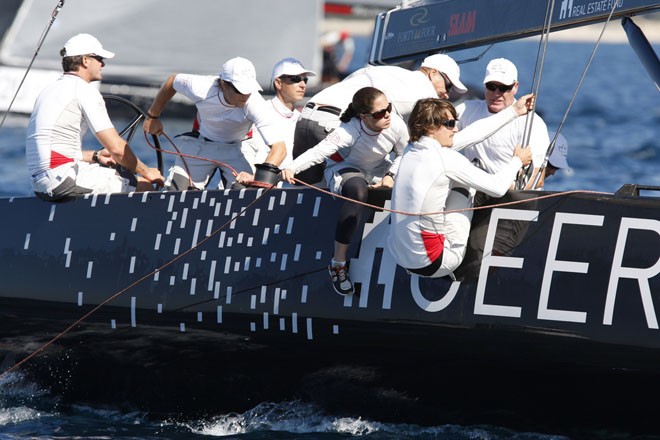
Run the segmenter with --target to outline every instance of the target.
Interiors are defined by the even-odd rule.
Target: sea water
[[[183,421],[176,418],[160,419],[138,411],[128,413],[112,408],[91,407],[83,404],[60,407],[57,397],[26,382],[16,373],[0,379],[0,439],[31,438],[102,438],[141,439],[164,438],[180,439],[220,437],[245,440],[296,439],[300,440],[361,438],[383,440],[387,439],[496,440],[500,439],[539,440],[567,438],[548,432],[519,433],[496,426],[466,426],[444,425],[425,427],[365,420],[356,415],[339,418],[324,414],[319,408],[304,402],[261,402],[248,412],[240,414],[218,414],[205,420]],[[546,181],[546,189],[614,192],[628,182],[660,187],[660,94],[627,44],[603,44],[597,53],[561,130],[569,144],[569,170],[562,170]],[[593,43],[551,43],[547,52],[538,101],[538,108],[550,129],[556,129],[563,119],[593,47]],[[0,130],[0,197],[30,196],[31,192],[24,156],[24,144],[27,116],[11,115]],[[526,41],[493,46],[478,62],[461,65],[463,81],[479,88],[487,62],[494,57],[507,57],[519,67],[520,95],[531,88],[539,43]],[[156,165],[155,154],[139,129],[131,143],[139,156],[150,165]],[[167,119],[167,109],[163,120],[166,133],[171,137],[190,128],[190,119]],[[476,55],[472,52],[452,54],[458,61]],[[165,169],[173,160],[173,156],[165,156]],[[646,195],[658,197],[660,193],[651,191]],[[162,148],[172,149],[165,141]]]

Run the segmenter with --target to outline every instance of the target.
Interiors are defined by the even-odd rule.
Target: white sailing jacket
[[[400,164],[392,195],[392,209],[402,213],[392,213],[388,247],[400,266],[410,269],[419,269],[430,265],[441,255],[444,247],[457,244],[466,245],[469,231],[456,230],[451,222],[446,221],[445,209],[448,194],[453,187],[474,188],[495,197],[501,197],[508,191],[511,182],[522,165],[520,158],[514,157],[498,174],[489,174],[471,164],[466,157],[457,152],[442,146],[435,139],[424,136],[419,141],[409,144],[406,148]],[[457,239],[462,243],[454,243]]]

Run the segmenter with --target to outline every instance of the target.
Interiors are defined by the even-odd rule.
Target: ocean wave
[[[208,421],[186,424],[193,433],[217,437],[236,436],[240,438],[270,438],[262,436],[264,432],[296,434],[296,438],[318,438],[311,435],[326,434],[334,434],[342,436],[336,438],[357,437],[378,440],[401,440],[408,439],[423,440],[427,439],[450,440],[559,440],[565,437],[532,433],[518,433],[501,427],[481,426],[467,427],[455,425],[447,425],[432,427],[426,427],[408,424],[381,423],[356,417],[340,417],[328,415],[315,405],[298,401],[277,403],[261,403],[252,409],[242,414],[234,413],[218,416]],[[258,437],[249,434],[260,434]]]

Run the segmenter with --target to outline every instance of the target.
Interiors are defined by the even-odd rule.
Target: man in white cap
[[[196,122],[192,131],[176,137],[177,148],[182,155],[178,156],[169,171],[165,187],[172,190],[205,189],[217,168],[221,174],[218,188],[230,188],[235,182],[248,183],[252,180],[252,166],[241,148],[253,125],[257,129],[270,149],[265,161],[277,167],[286,156],[286,148],[281,127],[267,108],[267,103],[259,93],[262,89],[256,79],[256,74],[253,64],[245,58],[237,57],[229,60],[223,65],[219,77],[178,73],[172,74],[161,87],[149,109],[144,125],[144,130],[152,134],[162,134],[163,126],[159,119],[166,105],[178,91],[194,102],[197,110]]]
[[[459,117],[459,128],[463,129],[478,121],[504,110],[511,106],[516,100],[515,96],[519,87],[517,67],[510,61],[501,57],[489,61],[483,83],[485,88],[485,100],[470,100],[456,106]],[[465,156],[483,169],[492,174],[499,172],[502,168],[511,161],[516,145],[522,144],[527,117],[516,118],[483,141],[463,150]],[[533,114],[532,128],[528,146],[532,148],[534,174],[541,168],[549,142],[547,126],[539,115]],[[534,180],[534,175],[528,180],[528,188]],[[543,184],[542,177],[538,184],[540,188]]]
[[[90,34],[78,34],[67,41],[60,52],[64,74],[54,83],[46,87],[37,98],[27,129],[26,158],[34,192],[40,198],[50,201],[59,201],[86,194],[109,193],[152,190],[152,184],[163,185],[163,177],[157,169],[149,167],[139,160],[125,140],[120,137],[109,118],[102,95],[90,82],[102,80],[102,69],[105,65],[105,59],[113,58],[115,54],[103,48],[100,42]],[[82,150],[82,138],[85,130],[83,122],[92,130],[103,148],[99,150]]]
[[[397,66],[371,66],[358,70],[343,80],[326,88],[312,97],[303,109],[295,131],[293,156],[296,157],[317,144],[339,125],[339,116],[349,105],[354,94],[363,87],[371,86],[383,91],[395,110],[406,122],[417,100],[425,98],[437,98],[448,99],[450,90],[454,90],[461,95],[468,90],[460,80],[460,68],[452,58],[443,54],[436,54],[425,58],[418,69],[413,71]],[[318,183],[323,177],[322,166],[316,166],[296,175],[296,178],[311,183]]]
[[[555,145],[548,159],[548,162],[545,169],[545,178],[554,175],[558,169],[566,169],[570,167],[567,161],[568,145],[566,138],[561,133],[557,134],[554,131],[549,133],[549,138],[554,140],[555,134],[557,137]]]
[[[292,153],[295,127],[301,113],[295,106],[304,99],[308,80],[310,76],[316,76],[316,72],[306,69],[298,59],[289,57],[278,61],[273,68],[271,80],[272,86],[276,96],[269,101],[267,107],[276,120],[282,125],[287,153],[285,158],[278,166],[283,169],[293,160]],[[252,164],[265,162],[270,150],[260,133],[255,133],[252,139],[246,142],[247,146],[251,146],[255,151],[255,158],[251,162]]]

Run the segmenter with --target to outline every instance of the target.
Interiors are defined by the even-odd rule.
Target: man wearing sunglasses
[[[252,181],[253,173],[249,156],[254,156],[254,150],[247,152],[244,142],[253,126],[257,129],[270,149],[265,161],[278,167],[287,154],[281,127],[268,110],[266,101],[259,93],[262,89],[256,79],[256,71],[251,61],[241,57],[235,57],[224,63],[219,76],[177,73],[170,76],[158,92],[148,111],[148,116],[144,124],[144,131],[160,136],[163,132],[163,126],[159,119],[166,105],[177,92],[182,93],[195,104],[197,111],[196,123],[192,131],[177,136],[175,141],[180,154],[170,169],[165,188],[173,190],[205,189],[216,171],[220,172],[219,189],[232,187],[235,182],[248,183]]]
[[[461,94],[468,90],[460,80],[460,68],[452,58],[442,53],[426,57],[418,69],[413,71],[397,66],[371,66],[358,70],[343,80],[326,88],[312,97],[303,109],[295,131],[293,154],[294,159],[320,142],[339,125],[340,112],[347,107],[355,93],[362,88],[370,86],[383,91],[393,105],[394,111],[406,121],[418,99],[435,98],[449,99],[449,91]],[[305,171],[296,177],[310,184],[319,183],[323,177],[323,168],[319,165]]]
[[[68,40],[60,51],[64,73],[60,79],[43,90],[37,99],[27,128],[26,157],[34,192],[39,198],[49,201],[59,201],[90,193],[99,194],[153,190],[152,184],[163,185],[163,177],[158,169],[149,167],[139,160],[124,139],[118,134],[108,115],[103,97],[90,82],[102,80],[102,69],[105,65],[104,59],[114,58],[114,53],[104,49],[99,41],[90,34],[78,34]],[[103,148],[99,150],[83,150],[82,139],[87,125],[91,129]]]
[[[266,107],[274,119],[278,121],[282,126],[287,153],[279,168],[283,169],[293,160],[292,153],[295,127],[301,112],[296,108],[297,104],[303,100],[306,92],[307,84],[310,76],[316,76],[316,72],[306,69],[298,59],[289,57],[281,60],[276,63],[273,69],[271,80],[272,87],[275,92],[275,97],[268,101]],[[264,163],[270,151],[270,149],[258,131],[250,141],[246,141],[246,151],[254,148],[255,156],[251,163]]]
[[[503,111],[511,106],[516,100],[515,96],[519,88],[517,67],[510,61],[503,58],[490,60],[487,66],[483,83],[485,88],[485,101],[473,100],[467,101],[457,106],[460,121],[459,126],[463,129],[478,121]],[[515,147],[523,142],[527,118],[517,118],[492,135],[476,145],[466,148],[463,152],[465,156],[486,171],[492,174],[499,172],[512,158]],[[545,123],[539,115],[533,114],[532,129],[528,147],[532,148],[534,174],[541,168],[549,142],[548,131]],[[528,190],[534,179],[534,175],[529,179]],[[543,186],[543,178],[539,182],[539,187]]]

